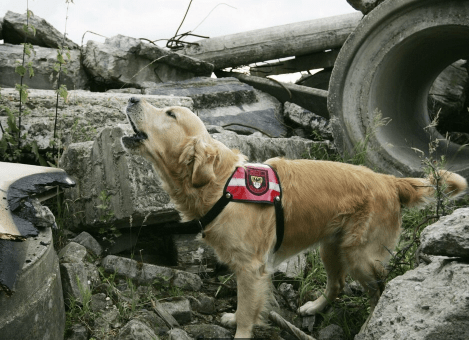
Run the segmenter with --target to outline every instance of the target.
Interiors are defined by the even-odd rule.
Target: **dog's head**
[[[133,97],[129,99],[126,110],[126,114],[134,132],[131,136],[122,136],[122,144],[128,152],[142,155],[153,163],[155,168],[166,181],[172,181],[189,177],[192,184],[196,188],[204,186],[214,178],[213,164],[217,154],[217,150],[211,143],[211,139],[202,121],[193,113],[189,109],[177,106],[160,109],[156,108],[143,99]]]

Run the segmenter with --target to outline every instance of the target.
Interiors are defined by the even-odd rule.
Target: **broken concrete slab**
[[[312,136],[313,135],[322,139],[332,139],[332,133],[328,120],[307,110],[296,104],[288,102],[284,102],[284,115],[287,121],[289,120],[304,129],[306,135]]]
[[[143,42],[137,39],[119,35],[110,39],[106,39],[104,43],[100,43],[91,40],[87,42],[83,60],[83,65],[99,89],[111,89],[127,87],[134,87],[141,88],[144,82],[152,82],[156,83],[188,79],[199,75],[209,76],[213,70],[213,66],[205,62],[199,61],[193,58],[177,54]]]
[[[18,274],[14,289],[15,293],[9,297],[0,290],[0,332],[2,339],[24,339],[41,340],[46,338],[53,339],[62,339],[65,327],[65,313],[58,259],[53,247],[52,230],[47,228],[40,231],[37,237],[28,239],[24,242],[13,242],[26,247],[26,258],[22,263],[22,268]],[[0,242],[14,243],[9,241],[0,241]]]
[[[97,134],[107,126],[114,126],[120,123],[127,123],[126,116],[121,112],[131,96],[144,97],[148,102],[157,107],[174,106],[174,105],[192,108],[192,99],[185,97],[140,95],[117,93],[100,93],[79,90],[70,91],[66,102],[59,97],[57,133],[61,145],[66,146],[71,143],[93,140]],[[51,90],[29,90],[28,101],[24,104],[25,108],[31,110],[30,114],[22,118],[22,123],[28,135],[26,142],[36,141],[40,150],[46,150],[51,148],[50,143],[53,138],[57,96],[56,92]],[[0,90],[1,95],[0,103],[15,112],[19,103],[19,91],[9,88]],[[0,121],[5,127],[7,116],[0,116]],[[0,139],[2,134],[0,130]]]
[[[268,78],[266,78],[251,76],[236,72],[232,72],[216,71],[215,74],[219,77],[234,77],[245,83],[250,85],[259,90],[270,94],[283,103],[287,101],[295,103],[319,115],[323,115],[323,117],[329,119],[329,114],[327,108],[327,98],[328,92],[324,90],[312,88],[296,84],[284,83]]]
[[[61,263],[79,263],[84,262],[87,255],[87,253],[86,248],[82,245],[75,242],[70,242],[63,248],[62,248],[58,254],[59,259]]]
[[[103,250],[101,246],[90,234],[86,232],[82,232],[77,236],[70,241],[75,242],[83,246],[95,256],[101,256]]]
[[[83,304],[84,295],[91,291],[92,287],[96,286],[101,282],[97,267],[90,263],[84,262],[68,262],[70,263],[60,263],[60,271],[62,282],[64,300],[68,303],[71,299]]]
[[[161,95],[172,95],[190,97],[194,100],[194,110],[205,124],[222,126],[230,125],[229,129],[234,130],[239,133],[249,134],[260,130],[272,137],[280,137],[286,135],[286,129],[283,122],[282,108],[280,102],[268,94],[255,90],[252,86],[245,84],[234,78],[217,78],[199,77],[183,81],[160,84],[146,83],[143,90],[144,94]]]
[[[189,324],[192,320],[192,311],[191,307],[190,302],[187,298],[183,297],[176,297],[172,298],[166,299],[164,301],[160,301],[161,307],[165,309],[168,313],[172,315],[180,325]]]
[[[57,61],[57,53],[56,49],[34,46],[35,55],[33,52],[30,57],[26,56],[26,62],[32,62],[32,66],[34,70],[34,75],[32,78],[26,77],[23,82],[31,89],[38,89],[53,90],[57,89],[58,73],[53,69]],[[23,45],[16,45],[4,44],[0,46],[0,86],[5,88],[9,87],[14,88],[16,83],[20,84],[20,77],[15,71],[17,60],[22,60],[23,56]],[[76,50],[70,50],[70,60],[66,59],[66,65],[67,73],[63,72],[61,75],[60,84],[66,85],[68,90],[80,89],[84,89],[88,87],[88,77],[81,65],[80,60],[80,51]]]
[[[202,338],[205,339],[215,338],[222,339],[228,339],[232,337],[232,335],[230,331],[222,327],[217,325],[203,324],[196,325],[188,325],[184,327],[185,331],[193,337],[191,338],[198,339]]]
[[[94,142],[79,143],[70,145],[64,153],[59,165],[77,182],[76,187],[65,191],[65,197],[69,203],[70,214],[75,217],[68,224],[71,229],[86,228],[98,228],[111,225],[119,228],[123,227],[158,224],[178,220],[179,216],[170,201],[169,197],[160,185],[159,180],[150,163],[140,156],[132,155],[125,152],[121,144],[120,138],[131,131],[130,124],[103,129]],[[214,133],[213,137],[231,148],[238,149],[253,162],[261,162],[273,157],[284,157],[292,159],[301,158],[309,154],[310,149],[315,142],[299,138],[267,138],[241,135],[218,128],[223,133]],[[107,209],[97,209],[96,207],[103,204],[103,194],[106,198]],[[112,212],[105,221],[101,220],[108,212]]]
[[[202,285],[202,281],[198,275],[197,275],[179,270],[143,263],[143,264],[131,259],[111,255],[107,255],[102,261],[102,265],[105,271],[109,273],[114,273],[121,276],[135,280],[142,284],[154,284],[155,280],[160,282],[162,284],[171,284],[179,288],[194,291],[199,291]]]
[[[433,255],[439,255],[469,259],[469,208],[461,208],[456,210],[450,215],[444,216],[437,222],[425,228],[422,232],[420,237],[421,243],[420,249],[422,253]]]
[[[35,34],[32,34],[32,30],[27,36],[27,41],[33,45],[41,46],[44,47],[57,48],[61,46],[67,47],[70,49],[77,49],[80,47],[75,43],[66,37],[64,40],[64,34],[60,32],[51,25],[45,20],[32,14],[28,19],[26,14],[20,14],[8,11],[3,18],[3,30],[2,28],[4,43],[21,44],[25,42],[26,34],[23,28],[28,21],[30,26],[34,26],[35,30]]]
[[[428,98],[428,108],[431,121],[437,118],[437,129],[443,136],[448,132],[464,132],[469,133],[469,113],[466,105],[469,88],[469,80],[466,60],[458,60],[447,67],[440,73],[433,83],[429,91]],[[450,139],[454,142],[454,138]]]

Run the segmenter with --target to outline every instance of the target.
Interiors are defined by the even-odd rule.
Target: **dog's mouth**
[[[124,145],[127,149],[134,149],[138,147],[142,144],[144,140],[148,139],[148,135],[145,132],[141,131],[137,128],[130,115],[127,112],[128,121],[129,121],[133,131],[134,131],[134,134],[125,136],[122,137],[122,141]]]
[[[130,138],[135,138],[133,139],[144,141],[142,140],[148,139],[148,137],[146,133],[142,131],[138,130],[135,124],[131,118],[130,115],[127,114],[128,119],[134,132],[134,135],[130,136]]]

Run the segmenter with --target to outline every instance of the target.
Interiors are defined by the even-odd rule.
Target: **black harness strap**
[[[198,220],[197,221],[200,227],[202,233],[202,237],[205,237],[204,228],[218,216],[227,204],[231,201],[232,197],[231,193],[227,193],[222,196],[208,212],[208,213]]]
[[[232,200],[232,196],[229,192],[225,192],[223,195],[207,213],[202,218],[186,222],[178,223],[181,225],[190,226],[197,225],[202,233],[202,237],[205,237],[204,228],[209,224],[219,215],[228,203]],[[277,196],[274,200],[275,213],[276,217],[276,234],[277,238],[276,243],[274,249],[274,253],[279,249],[282,243],[284,236],[284,215],[283,208],[280,196]]]
[[[282,243],[284,236],[284,215],[283,208],[281,200],[279,196],[277,196],[274,201],[275,212],[276,218],[276,234],[277,238],[276,243],[274,249],[274,253],[279,249]]]

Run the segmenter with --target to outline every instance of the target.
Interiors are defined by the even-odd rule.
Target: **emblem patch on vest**
[[[252,168],[246,167],[246,176],[247,188],[252,194],[257,195],[262,195],[266,193],[269,188],[268,185],[269,181],[268,172],[267,170],[256,168]]]
[[[229,179],[225,188],[225,193],[231,193],[233,201],[259,203],[273,204],[275,198],[281,196],[280,182],[275,171],[270,166],[263,164],[247,164],[243,167],[238,167],[230,179]]]

